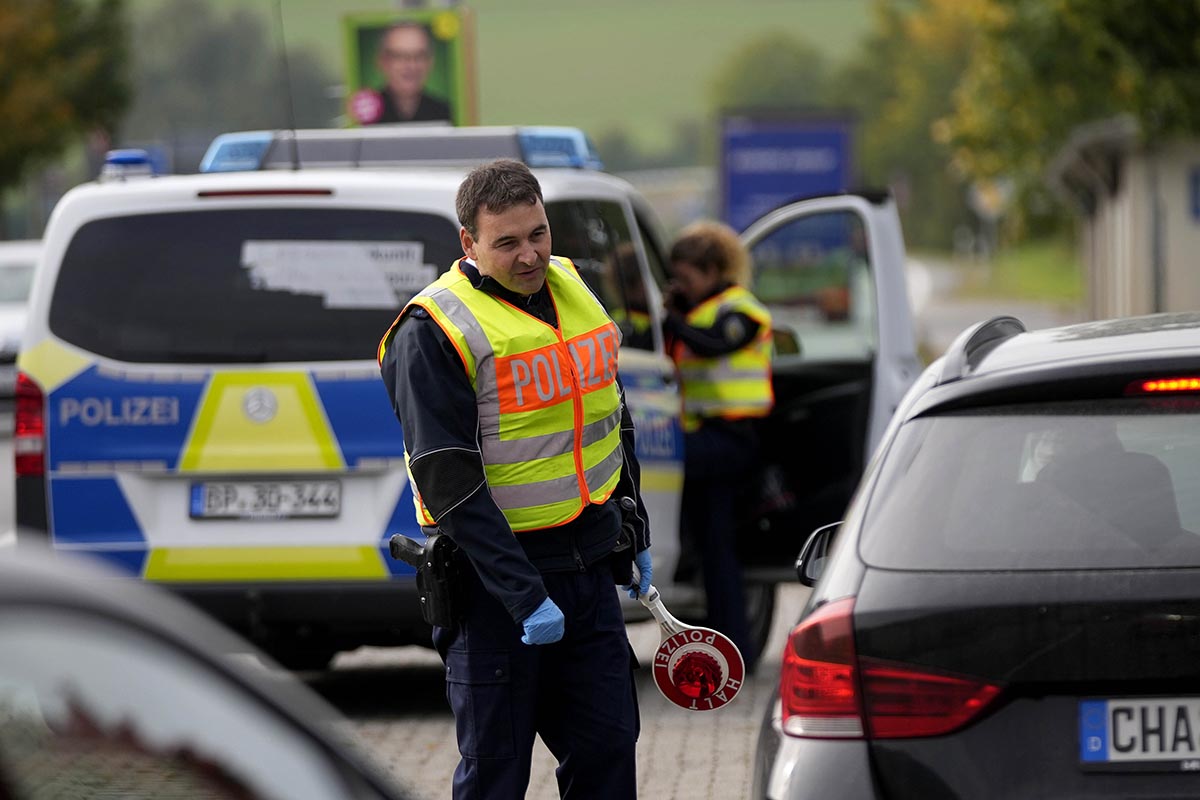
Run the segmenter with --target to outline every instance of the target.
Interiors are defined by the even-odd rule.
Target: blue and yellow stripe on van
[[[374,369],[311,370],[172,370],[164,367],[111,369],[49,339],[22,355],[22,367],[47,394],[47,451],[49,527],[55,547],[94,554],[146,579],[169,581],[370,580],[412,575],[411,568],[390,558],[386,542],[393,532],[415,532],[411,491],[403,474],[403,440],[384,388]],[[231,526],[213,527],[225,536],[206,536],[208,523],[188,519],[185,487],[206,477],[237,479],[273,475],[337,476],[343,481],[378,478],[388,493],[367,516],[369,531],[347,531],[344,507],[341,531],[326,536],[302,521],[295,530],[311,539],[284,546],[266,532],[272,523],[249,520],[238,527],[237,541],[229,542]],[[255,393],[273,407],[257,422],[247,411]],[[160,506],[164,487],[171,487],[181,507],[165,513]],[[188,537],[219,540],[197,545]]]

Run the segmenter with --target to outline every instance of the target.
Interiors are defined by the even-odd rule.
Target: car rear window
[[[886,456],[877,486],[867,506],[860,552],[868,564],[889,569],[1014,570],[1200,566],[1200,398],[1143,399],[1062,403],[981,410],[920,418],[904,425]]]
[[[431,214],[357,209],[245,209],[192,211],[107,218],[86,223],[73,237],[63,258],[49,310],[49,326],[55,335],[92,353],[122,361],[148,363],[251,363],[374,359],[378,340],[406,301],[461,255],[457,226],[447,218]]]

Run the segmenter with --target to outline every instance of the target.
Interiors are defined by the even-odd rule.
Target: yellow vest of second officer
[[[732,419],[767,416],[774,402],[771,374],[772,335],[770,313],[746,288],[735,285],[699,304],[688,313],[684,321],[696,328],[712,327],[722,312],[741,312],[760,324],[755,340],[739,350],[719,357],[703,357],[694,353],[681,342],[676,343],[673,354],[682,382],[684,411],[683,426],[686,431],[699,429],[701,419],[705,417]]]
[[[427,310],[458,350],[477,397],[482,456],[490,492],[515,532],[559,526],[577,517],[588,504],[604,503],[616,487],[623,461],[620,438],[620,402],[616,379],[620,332],[568,259],[551,258],[546,279],[559,320],[559,329],[495,296],[474,288],[456,264],[409,302]],[[426,525],[435,523],[417,496],[418,520]]]

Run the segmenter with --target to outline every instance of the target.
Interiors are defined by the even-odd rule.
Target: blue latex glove
[[[541,645],[554,643],[562,638],[564,631],[564,616],[560,609],[548,596],[531,615],[523,621],[524,634],[521,638],[522,642],[528,645]]]
[[[629,588],[629,597],[635,599],[639,596],[647,593],[651,585],[651,580],[653,572],[650,552],[648,548],[635,555],[634,562],[640,577],[636,587]]]

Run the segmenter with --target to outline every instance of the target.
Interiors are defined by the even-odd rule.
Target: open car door
[[[753,263],[753,293],[772,311],[776,348],[772,371],[777,405],[763,424],[763,469],[748,492],[739,545],[743,565],[752,579],[787,580],[804,537],[816,527],[839,520],[895,407],[920,370],[905,277],[905,248],[895,204],[888,195],[847,194],[807,199],[776,209],[752,224],[742,235]]]

